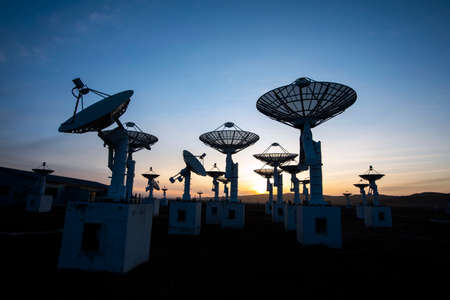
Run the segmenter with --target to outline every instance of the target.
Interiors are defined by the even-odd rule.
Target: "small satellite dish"
[[[254,172],[260,175],[265,178],[269,178],[273,177],[274,172],[273,168],[261,168],[259,169],[255,169]]]
[[[203,166],[199,160],[193,154],[186,150],[183,150],[183,157],[186,167],[179,172],[175,175],[169,178],[170,183],[174,183],[177,179],[180,183],[184,178],[184,193],[182,199],[188,201],[191,199],[190,194],[190,187],[191,171],[201,176],[206,176],[206,172]],[[203,154],[198,157],[204,158],[207,154]]]
[[[54,172],[54,170],[50,169],[47,168],[46,163],[47,162],[43,162],[40,168],[36,168],[32,169],[33,172],[42,176],[46,176]]]

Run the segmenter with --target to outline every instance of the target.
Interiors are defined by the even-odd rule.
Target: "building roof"
[[[74,178],[55,175],[47,175],[47,182],[51,184],[62,184],[72,186],[81,186],[90,188],[99,189],[103,190],[108,188],[108,186],[104,184],[97,182]],[[6,174],[26,177],[31,178],[36,178],[38,175],[30,171],[21,170],[10,168],[0,167],[0,174]]]

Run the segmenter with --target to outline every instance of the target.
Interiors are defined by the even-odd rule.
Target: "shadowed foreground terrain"
[[[1,270],[3,279],[1,292],[21,296],[25,295],[47,299],[94,298],[150,299],[163,296],[176,297],[245,297],[253,298],[271,296],[285,298],[291,294],[297,298],[304,295],[351,296],[363,297],[377,295],[384,297],[425,294],[428,298],[444,294],[448,291],[450,259],[449,223],[432,222],[430,218],[443,217],[434,209],[393,207],[393,229],[366,229],[361,221],[356,219],[354,209],[343,209],[344,250],[327,249],[322,247],[301,247],[296,243],[295,233],[286,233],[281,224],[272,224],[270,217],[264,216],[264,206],[255,204],[247,205],[247,225],[243,231],[222,230],[214,225],[203,226],[201,236],[167,236],[167,208],[162,208],[160,216],[154,219],[150,262],[140,266],[125,275],[57,270],[57,262],[62,233],[63,211],[56,211],[46,215],[26,215],[21,211],[0,211]],[[10,234],[18,231],[42,233]]]

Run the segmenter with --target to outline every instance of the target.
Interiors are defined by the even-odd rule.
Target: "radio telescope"
[[[362,205],[365,206],[367,205],[367,203],[365,189],[365,188],[370,185],[366,183],[361,179],[359,183],[354,184],[354,186],[360,189],[360,192],[362,200]]]
[[[75,86],[72,90],[72,94],[76,98],[76,102],[73,116],[61,124],[58,130],[65,133],[74,133],[97,132],[102,139],[106,138],[101,131],[116,122],[118,127],[110,132],[107,138],[109,147],[113,148],[114,154],[112,170],[111,182],[108,189],[107,198],[117,202],[123,199],[123,184],[129,146],[129,136],[127,131],[120,122],[119,118],[126,110],[134,91],[129,90],[112,95],[107,94],[87,87],[79,78],[73,80]],[[84,97],[92,92],[103,99],[85,108],[84,107]],[[80,101],[82,110],[77,112]]]
[[[264,168],[264,165],[263,168],[257,169],[253,171],[258,174],[264,178],[266,178],[267,183],[266,190],[269,194],[269,198],[267,203],[266,204],[266,214],[270,214],[272,208],[273,198],[273,186],[270,180],[273,176],[274,172],[274,168]]]
[[[308,169],[303,166],[295,164],[290,164],[292,165],[281,165],[280,168],[284,171],[290,174],[291,174],[291,187],[290,191],[295,193],[294,194],[294,202],[295,204],[299,204],[301,203],[299,189],[300,181],[297,177],[296,174],[297,174],[303,171],[305,171]]]
[[[299,183],[302,184],[302,187],[304,199],[303,201],[309,202],[309,193],[308,189],[306,185],[311,183],[309,179],[305,179],[303,180],[299,180]]]
[[[191,200],[190,193],[190,187],[191,171],[201,176],[206,176],[206,172],[203,166],[197,158],[193,154],[186,150],[183,150],[183,157],[186,167],[179,172],[175,175],[169,178],[170,182],[173,183],[177,180],[180,182],[184,180],[184,193],[182,199],[183,200],[187,201]],[[202,160],[207,154],[203,154],[199,156]]]
[[[313,141],[311,129],[323,123],[333,117],[341,113],[355,102],[357,97],[356,92],[351,88],[345,85],[337,83],[315,81],[311,79],[303,77],[298,79],[291,84],[276,88],[264,94],[257,100],[256,107],[262,113],[273,119],[301,130],[300,139],[300,157],[299,164],[308,166],[310,170],[311,190],[311,204],[327,204],[323,199],[322,182],[322,171],[321,148],[320,142]]]
[[[225,175],[225,172],[219,170],[216,163],[214,163],[213,168],[205,173],[209,176],[213,178],[213,186],[212,190],[214,193],[214,200],[217,201],[219,200],[219,183],[218,178]]]
[[[149,191],[149,200],[152,200],[153,198],[153,190],[159,190],[160,188],[158,183],[156,180],[156,178],[160,176],[160,175],[154,172],[151,166],[149,169],[149,172],[147,173],[142,174],[142,176],[146,178],[148,181],[146,189],[146,191]],[[164,193],[165,195],[165,190]]]
[[[282,180],[282,176],[279,171],[278,167],[282,164],[294,160],[298,155],[294,153],[290,153],[280,145],[277,143],[272,143],[269,147],[265,149],[263,153],[259,154],[254,154],[253,156],[258,159],[266,163],[274,168],[273,173],[274,180],[274,184],[277,188],[277,200],[279,203],[283,202],[283,193],[282,188],[283,184]],[[269,152],[273,148],[278,148],[282,151],[276,152]]]
[[[346,206],[347,208],[351,207],[351,205],[350,196],[353,195],[349,192],[347,191],[342,194],[345,196],[346,202]]]
[[[226,154],[226,166],[225,177],[231,181],[231,187],[230,202],[238,202],[238,163],[234,163],[232,159],[232,155],[246,148],[255,143],[259,140],[259,136],[254,133],[242,130],[238,126],[231,122],[227,122],[214,130],[203,134],[198,138],[205,144],[225,154]]]
[[[43,162],[40,168],[35,168],[31,170],[38,175],[37,181],[35,183],[31,191],[27,196],[26,201],[26,210],[28,211],[47,212],[51,211],[53,198],[49,195],[45,195],[46,181],[47,176],[54,172],[54,170],[48,168],[45,161]]]
[[[220,177],[216,179],[224,184],[224,191],[225,201],[228,201],[229,199],[229,190],[228,186],[229,180],[223,176]]]
[[[135,165],[136,163],[133,159],[133,153],[143,149],[151,150],[151,146],[155,144],[158,140],[157,137],[151,134],[143,132],[135,123],[131,122],[125,123],[126,127],[135,129],[133,130],[126,130],[128,137],[128,152],[126,164],[127,171],[126,184],[125,199],[131,199],[135,173]],[[108,147],[108,167],[113,171],[116,152],[114,147],[115,143],[116,130],[120,131],[122,130],[121,126],[119,126],[112,130],[99,131],[99,136]]]
[[[376,181],[380,179],[386,175],[382,174],[381,174],[376,171],[373,168],[370,164],[369,169],[366,173],[358,176],[365,180],[369,181],[369,194],[373,194],[373,205],[375,206],[379,206],[378,197],[379,196]]]

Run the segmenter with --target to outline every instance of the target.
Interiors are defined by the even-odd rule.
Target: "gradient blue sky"
[[[425,191],[450,192],[450,1],[141,1],[3,1],[0,16],[0,95],[2,106],[0,113],[0,165],[25,169],[36,167],[43,159],[61,175],[79,177],[107,183],[110,172],[106,167],[107,153],[96,133],[77,135],[57,133],[58,125],[70,116],[75,101],[70,94],[73,78],[80,77],[91,87],[110,93],[132,88],[136,92],[122,121],[133,121],[160,139],[151,151],[142,151],[135,155],[137,172],[135,190],[142,193],[145,183],[139,174],[151,166],[161,174],[161,184],[169,187],[169,196],[181,195],[182,184],[170,184],[167,178],[183,167],[182,150],[187,149],[194,153],[208,153],[205,162],[208,170],[215,161],[223,170],[226,157],[198,141],[199,134],[214,129],[226,121],[233,121],[243,129],[258,133],[261,138],[258,143],[236,155],[235,160],[240,163],[240,188],[244,194],[264,191],[264,180],[251,171],[262,164],[251,156],[262,151],[275,140],[292,152],[298,152],[298,131],[268,118],[256,111],[255,102],[264,92],[304,76],[319,80],[340,82],[353,87],[358,93],[358,101],[344,113],[314,129],[314,138],[322,142],[325,193],[337,195],[346,190],[357,192],[351,185],[358,180],[357,174],[366,170],[370,164],[387,175],[380,183],[380,193],[401,195]],[[192,193],[200,190],[210,195],[210,179],[194,176]]]

